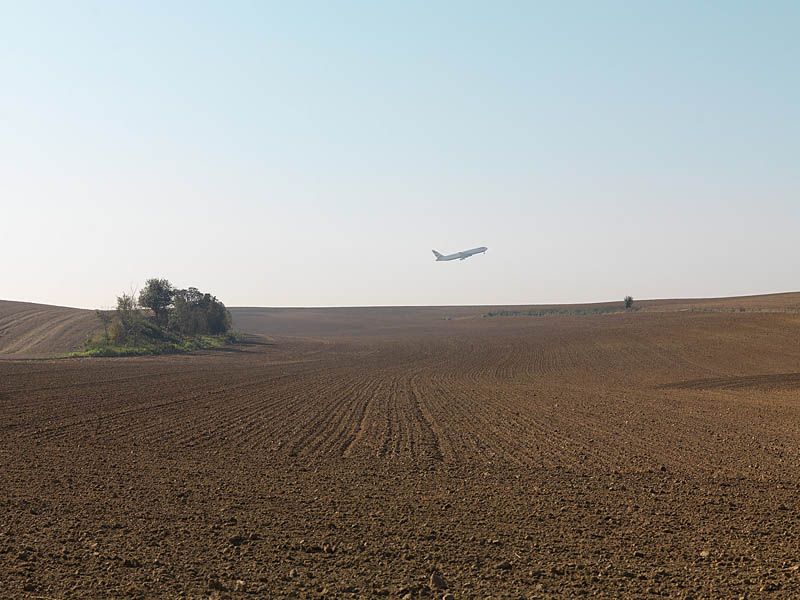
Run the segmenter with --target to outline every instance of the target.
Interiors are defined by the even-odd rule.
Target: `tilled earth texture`
[[[80,347],[93,331],[99,328],[99,323],[93,311],[23,302],[6,301],[0,300],[0,355],[9,354],[32,356],[43,356],[67,353]]]
[[[121,359],[0,360],[0,596],[7,598],[305,598],[772,597],[800,597],[800,318],[788,295],[785,310],[773,298],[768,305],[719,303],[698,309],[675,303],[629,313],[486,317],[477,309],[381,309],[320,312],[237,310],[234,318],[258,334],[227,350],[198,355]]]

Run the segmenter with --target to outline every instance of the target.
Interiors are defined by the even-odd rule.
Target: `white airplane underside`
[[[484,253],[489,249],[486,247],[478,247],[448,255],[444,255],[434,250],[432,251],[436,258],[436,261],[441,261],[464,260],[476,254],[480,254]]]

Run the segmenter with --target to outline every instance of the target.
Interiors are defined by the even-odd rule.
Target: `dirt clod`
[[[436,590],[441,590],[446,589],[449,587],[448,583],[440,571],[433,571],[430,576],[429,581],[429,588]]]

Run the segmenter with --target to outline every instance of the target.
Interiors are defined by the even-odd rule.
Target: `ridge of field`
[[[797,294],[756,298],[653,305],[636,312],[524,318],[480,318],[481,308],[445,309],[281,309],[261,309],[248,317],[268,324],[304,313],[310,323],[301,336],[260,337],[215,353],[144,358],[0,361],[0,576],[9,597],[442,598],[443,591],[430,589],[431,571],[440,570],[455,598],[640,597],[800,597],[800,443],[800,314],[794,312]]]
[[[346,335],[379,334],[387,332],[423,330],[436,321],[481,318],[490,314],[527,316],[530,312],[587,314],[623,311],[620,301],[602,303],[480,306],[281,308],[255,307],[230,307],[236,330],[246,333],[277,336],[318,337]],[[100,328],[93,311],[82,309],[26,302],[0,300],[0,355],[39,357],[55,356],[79,349],[89,335]],[[800,312],[800,292],[724,298],[643,300],[635,303],[636,312],[695,311]]]
[[[411,331],[424,329],[438,321],[482,318],[489,315],[526,317],[529,313],[585,315],[624,312],[621,301],[611,302],[568,304],[444,306],[348,307],[233,307],[229,309],[232,315],[235,329],[243,332],[263,335],[317,337],[384,333],[395,331]],[[634,307],[636,312],[672,312],[677,311],[720,312],[800,312],[800,292],[782,293],[722,298],[676,299],[660,299],[636,301]]]
[[[73,308],[25,302],[0,300],[0,354],[36,356],[52,356],[78,349],[92,332],[98,329],[98,322],[93,311]]]

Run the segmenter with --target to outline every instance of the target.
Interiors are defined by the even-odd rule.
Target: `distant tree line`
[[[211,294],[202,292],[196,288],[177,289],[167,279],[153,278],[147,280],[144,287],[139,293],[123,293],[118,297],[115,311],[96,311],[102,324],[106,344],[138,346],[143,343],[176,343],[187,337],[223,335],[230,331],[232,323],[230,314],[223,303]]]

